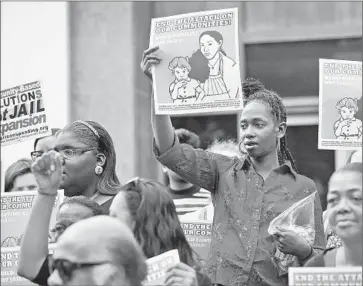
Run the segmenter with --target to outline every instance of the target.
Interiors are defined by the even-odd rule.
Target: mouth
[[[210,54],[211,53],[207,52],[203,54],[207,57],[211,56],[210,55]]]
[[[353,220],[347,219],[340,219],[342,220],[337,220],[336,224],[338,225],[336,226],[342,227],[346,227],[350,226],[355,223]]]
[[[256,147],[259,145],[255,142],[251,141],[247,142],[244,143],[246,149],[251,149]]]

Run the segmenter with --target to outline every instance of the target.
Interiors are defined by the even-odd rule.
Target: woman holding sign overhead
[[[296,256],[301,266],[311,256],[323,251],[325,244],[321,205],[318,195],[315,196],[314,218],[315,222],[315,240],[313,245],[292,231],[282,230],[276,234],[276,241],[272,240],[267,230],[271,220],[298,201],[315,192],[316,186],[312,180],[297,173],[295,165],[286,143],[286,109],[280,97],[274,92],[267,89],[257,80],[250,80],[243,84],[244,100],[244,108],[241,114],[241,143],[247,154],[240,158],[236,157],[232,158],[188,146],[180,143],[176,137],[169,116],[157,114],[152,110],[152,125],[155,138],[153,148],[156,158],[164,165],[187,181],[210,191],[214,196],[214,213],[212,242],[207,263],[208,273],[213,283],[222,285],[275,286],[288,285],[287,275],[280,276],[277,267],[273,262],[277,247],[282,253]],[[150,68],[162,60],[157,54],[158,47],[149,49],[144,52],[141,66],[145,74],[151,79]]]

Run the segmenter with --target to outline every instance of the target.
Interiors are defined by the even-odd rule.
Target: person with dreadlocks
[[[213,204],[215,209],[212,230],[212,240],[207,262],[208,274],[214,284],[221,285],[275,286],[288,285],[287,276],[279,276],[278,268],[273,261],[277,246],[281,252],[297,256],[301,265],[314,254],[324,252],[325,241],[320,200],[316,194],[314,215],[315,223],[315,240],[312,246],[303,238],[292,232],[286,231],[278,233],[278,243],[269,235],[267,230],[272,219],[292,205],[315,191],[316,187],[312,180],[297,173],[295,163],[286,145],[286,110],[281,99],[275,92],[268,90],[257,80],[248,80],[243,84],[244,98],[244,108],[241,114],[241,143],[246,151],[241,158],[221,155],[199,149],[195,149],[188,145],[180,144],[176,136],[169,115],[156,115],[152,103],[152,124],[154,135],[153,148],[155,155],[159,162],[172,170],[187,181],[210,191],[214,197]],[[163,60],[157,55],[158,46],[144,51],[141,68],[152,82],[151,67]]]

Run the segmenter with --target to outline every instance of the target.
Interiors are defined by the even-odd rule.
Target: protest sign
[[[143,285],[152,286],[156,286],[165,285],[164,281],[165,277],[166,270],[180,262],[179,253],[178,255],[178,250],[174,249],[174,250],[169,251],[159,255],[151,258],[147,260],[148,270],[148,274],[146,279],[143,283]]]
[[[362,286],[362,267],[296,267],[290,267],[288,277],[289,282],[289,286]]]
[[[319,130],[318,149],[333,150],[356,150],[362,148],[362,62],[327,59],[319,59]]]
[[[51,135],[51,130],[48,124],[46,111],[44,103],[44,95],[39,81],[32,82],[7,89],[1,91],[0,116],[1,125],[0,129],[1,147],[30,139],[35,139],[44,136]]]
[[[32,283],[28,280],[17,275],[17,270],[20,253],[20,247],[10,247],[6,248],[1,248],[1,285],[6,285],[7,286],[14,285],[18,286],[23,285],[37,285],[33,283]]]
[[[34,200],[37,195],[38,191],[22,191],[24,192],[19,192],[1,193],[1,247],[10,247],[19,246],[26,227],[27,226]],[[58,211],[60,205],[64,199],[64,194],[63,190],[58,192],[54,206],[50,222],[50,226],[53,226],[55,224],[56,214]]]
[[[183,229],[185,235],[189,244],[196,253],[198,254],[199,258],[197,259],[202,266],[204,266],[207,260],[208,255],[210,247],[212,236],[212,222],[208,221],[201,221],[181,219],[181,225]]]
[[[1,248],[1,286],[8,286],[12,285],[16,286],[27,285],[37,285],[24,278],[17,275],[17,270],[20,253],[20,246],[12,247]],[[56,245],[52,244],[49,247],[49,253],[52,254]]]
[[[156,67],[152,68],[154,100],[156,114],[167,114],[174,115],[181,114],[237,112],[242,109],[242,94],[239,55],[238,24],[238,8],[226,9],[185,14],[162,18],[153,18],[151,24],[150,47],[159,46],[157,53],[163,59]]]

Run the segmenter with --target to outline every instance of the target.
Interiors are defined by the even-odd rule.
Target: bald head
[[[58,240],[57,247],[54,255],[56,259],[65,259],[79,263],[84,263],[106,261],[120,269],[124,272],[124,276],[130,281],[131,285],[138,285],[145,279],[147,272],[147,268],[144,256],[141,249],[138,244],[131,231],[125,224],[114,218],[107,216],[100,215],[82,220],[71,225]]]

